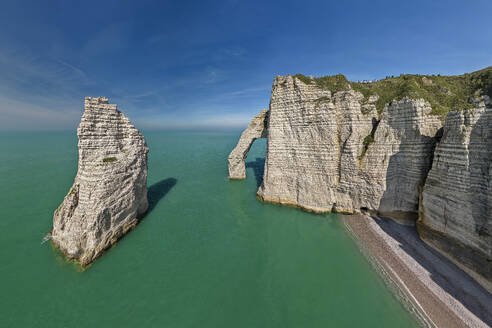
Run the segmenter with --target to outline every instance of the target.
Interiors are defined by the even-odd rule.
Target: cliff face
[[[411,223],[417,220],[419,200],[419,188],[423,183],[428,172],[431,168],[434,148],[440,137],[442,123],[438,116],[432,115],[430,104],[422,99],[412,99],[404,98],[399,101],[393,101],[385,107],[381,114],[381,120],[374,134],[374,142],[369,146],[363,161],[363,168],[370,176],[369,185],[378,184],[375,196],[378,203],[369,209],[376,209],[381,214],[386,215],[402,223]]]
[[[430,114],[431,108],[425,101],[405,99],[392,102],[383,109],[379,119],[375,104],[377,96],[367,97],[355,90],[332,92],[324,88],[288,76],[276,78],[273,85],[267,133],[268,143],[263,183],[258,191],[258,196],[266,201],[297,206],[316,212],[325,212],[333,210],[340,212],[357,212],[362,208],[391,214],[402,219],[416,219],[418,208],[418,189],[430,167],[436,134],[441,126],[440,118]]]
[[[295,206],[318,213],[332,211],[350,213],[368,210],[407,224],[417,224],[420,237],[455,261],[486,288],[492,292],[492,100],[492,68],[457,77],[439,77],[405,76],[384,80],[371,84],[350,83],[341,75],[317,79],[296,76],[277,77],[273,84],[269,113],[262,113],[253,120],[252,126],[257,126],[258,117],[268,117],[266,128],[260,131],[267,136],[267,147],[263,181],[256,195],[264,201]],[[242,162],[252,142],[259,132],[250,126],[241,138],[240,145],[230,155],[230,173],[235,171],[231,158],[239,147]],[[239,177],[246,177],[243,164]],[[444,128],[441,119],[447,111]],[[448,111],[462,105],[460,111]],[[427,97],[428,101],[416,96]]]
[[[464,264],[464,269],[492,290],[492,112],[488,97],[484,97],[486,101],[479,104],[478,108],[466,111],[448,113],[444,127],[442,140],[436,147],[433,165],[423,189],[418,229],[423,240],[434,246],[459,263]]]
[[[362,150],[362,141],[372,131],[372,122],[377,114],[374,106],[367,105],[367,114],[362,113],[361,106],[363,96],[353,91],[341,92],[334,95],[330,90],[320,88],[314,85],[307,84],[288,76],[276,78],[273,84],[267,138],[267,152],[263,182],[257,196],[266,201],[299,206],[311,211],[320,212],[329,211],[335,208],[339,210],[350,210],[350,195],[343,199],[343,193],[339,194],[339,188],[345,181],[349,183],[360,177],[347,171],[357,166],[357,156]]]
[[[115,104],[109,104],[107,98],[94,98],[86,97],[84,111],[77,133],[79,140],[78,144],[79,154],[78,171],[73,185],[63,202],[55,212],[53,220],[52,241],[68,258],[79,261],[82,266],[88,265],[137,224],[139,217],[145,213],[148,207],[146,182],[147,176],[147,157],[148,149],[143,136],[117,108]]]

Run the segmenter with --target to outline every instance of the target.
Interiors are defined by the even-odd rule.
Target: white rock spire
[[[74,183],[63,202],[55,212],[53,220],[52,241],[68,258],[79,261],[82,266],[88,265],[137,224],[139,219],[148,209],[147,194],[147,158],[148,148],[143,136],[117,108],[116,104],[109,104],[108,99],[101,97],[96,98],[86,97],[84,112],[77,131],[79,155],[78,170]]]

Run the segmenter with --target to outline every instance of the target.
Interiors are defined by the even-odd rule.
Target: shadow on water
[[[255,161],[252,161],[245,163],[246,168],[253,168],[257,185],[259,188],[262,183],[263,179],[265,162],[265,158],[261,158],[257,157]]]
[[[155,207],[160,200],[176,185],[178,179],[172,178],[168,178],[160,181],[154,184],[148,188],[148,199],[149,205],[148,209],[147,214],[151,212]]]

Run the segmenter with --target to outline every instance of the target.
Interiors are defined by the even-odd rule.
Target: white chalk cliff
[[[265,201],[298,206],[314,212],[358,212],[361,208],[412,217],[416,220],[418,209],[418,188],[430,167],[432,156],[429,150],[435,146],[435,136],[442,124],[438,117],[430,114],[430,105],[422,99],[415,100],[404,98],[399,101],[394,101],[384,107],[379,120],[375,104],[377,97],[366,99],[360,92],[353,90],[332,92],[313,84],[306,84],[295,77],[276,77],[273,87],[266,132],[268,143],[263,183],[258,190],[258,196]]]
[[[442,140],[436,147],[433,164],[425,183],[423,190],[418,226],[419,233],[422,239],[450,257],[464,269],[492,291],[492,108],[486,108],[490,103],[489,97],[485,97],[485,101],[480,103],[478,108],[460,112],[456,111],[448,113],[444,127]]]
[[[464,111],[449,112],[443,129],[443,116],[437,115],[427,100],[405,96],[390,100],[378,111],[376,105],[379,98],[378,94],[366,95],[351,87],[338,88],[333,92],[313,79],[284,76],[275,78],[268,112],[257,116],[241,137],[241,141],[229,158],[230,178],[245,178],[244,162],[249,148],[260,132],[250,133],[251,127],[265,124],[261,134],[268,138],[263,179],[257,193],[258,198],[264,201],[294,206],[319,213],[332,211],[346,213],[368,211],[392,218],[401,223],[414,224],[421,215],[418,224],[422,238],[479,276],[477,280],[491,291],[492,273],[492,133],[491,103],[487,95],[478,97],[473,110],[468,103]],[[429,79],[416,77],[429,87]],[[448,88],[443,90],[448,95],[455,96]]]
[[[147,157],[148,149],[143,136],[117,108],[115,104],[109,104],[107,98],[96,98],[86,97],[83,116],[77,130],[79,155],[78,170],[73,185],[62,203],[55,212],[53,220],[52,241],[68,258],[78,261],[83,266],[87,266],[137,224],[139,219],[148,209],[147,194]]]

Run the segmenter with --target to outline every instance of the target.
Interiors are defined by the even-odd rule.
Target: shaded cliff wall
[[[369,209],[377,209],[380,214],[387,215],[402,223],[413,223],[418,217],[419,191],[432,164],[434,148],[440,136],[442,123],[438,116],[430,114],[432,110],[428,102],[421,99],[412,99],[404,98],[398,101],[393,101],[385,107],[381,114],[381,120],[374,134],[374,142],[369,145],[366,155],[362,162],[362,170],[369,175],[369,184],[376,185],[374,199],[379,202]]]
[[[492,292],[492,111],[483,101],[478,108],[470,110],[449,112],[444,126],[442,140],[436,147],[433,164],[423,189],[418,227],[419,233],[423,240],[434,246],[459,263],[463,265],[465,269]]]

